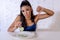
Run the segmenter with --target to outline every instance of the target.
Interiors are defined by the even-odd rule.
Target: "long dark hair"
[[[21,10],[20,9],[20,14],[22,23],[22,27],[26,27],[27,25],[25,18]],[[20,6],[20,8],[23,6],[30,6],[32,8],[30,3],[26,0],[23,0]],[[34,22],[34,18],[35,18],[33,14],[33,9],[31,12],[31,21]]]

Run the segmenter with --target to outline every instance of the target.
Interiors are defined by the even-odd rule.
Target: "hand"
[[[44,8],[40,6],[38,6],[36,10],[38,12],[40,12],[44,10]]]
[[[23,22],[18,21],[15,23],[15,27],[20,27],[22,23]]]

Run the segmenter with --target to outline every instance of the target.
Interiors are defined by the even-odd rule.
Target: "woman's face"
[[[26,19],[27,18],[31,18],[31,11],[32,11],[30,6],[22,6],[21,9],[22,12]]]

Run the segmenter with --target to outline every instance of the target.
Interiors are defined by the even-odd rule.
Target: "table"
[[[60,40],[60,31],[37,31],[36,33],[38,34],[35,35],[34,32],[30,32],[30,34],[27,32],[26,32],[23,34],[28,33],[29,37],[31,33],[32,34],[35,36],[37,37],[35,37],[31,38],[33,37],[29,38],[25,38],[21,37],[17,36],[19,37],[15,36],[22,33],[20,32],[13,32],[15,33],[9,32],[0,32],[0,40]]]

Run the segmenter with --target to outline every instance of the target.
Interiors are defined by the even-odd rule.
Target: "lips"
[[[29,16],[28,12],[27,14],[26,12],[26,16]]]

